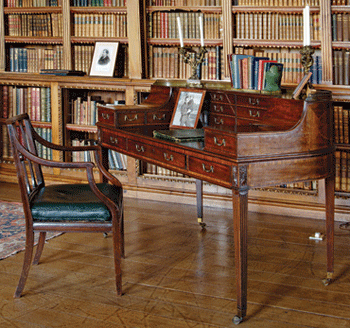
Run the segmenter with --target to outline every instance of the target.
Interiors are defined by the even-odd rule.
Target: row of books
[[[97,121],[98,117],[97,105],[102,101],[96,100],[91,96],[87,96],[85,100],[81,97],[77,97],[71,104],[71,123],[81,125],[95,125]]]
[[[301,41],[303,38],[303,16],[299,14],[292,14],[274,13],[268,12],[270,13],[238,13],[235,15],[236,19],[236,39],[269,40],[294,40]],[[320,14],[310,14],[310,34],[311,40],[320,40],[320,35],[321,27],[319,21]]]
[[[155,47],[151,46],[149,60],[150,58],[150,78],[172,78],[187,79],[193,74],[190,65],[184,63],[183,57],[179,53],[177,47]],[[203,63],[200,66],[198,72],[197,72],[201,79],[208,80],[219,80],[223,71],[222,58],[221,54],[223,50],[219,47],[215,47],[211,48],[208,48],[208,52],[205,54]]]
[[[39,73],[41,69],[61,69],[63,64],[63,46],[52,46],[50,49],[46,46],[36,46],[38,47],[24,48],[10,48],[10,53],[9,57],[10,69],[11,72],[18,72]]]
[[[127,18],[125,14],[74,14],[74,36],[86,36],[97,37],[101,36],[108,37],[127,37]]]
[[[180,17],[183,35],[184,39],[200,39],[199,21],[199,17],[202,17],[203,21],[203,31],[205,39],[217,39],[222,38],[222,15],[213,13],[189,12],[172,12],[158,11],[148,14],[148,29],[150,38],[172,38],[174,39],[179,37],[178,30],[177,17]]]
[[[155,175],[159,175],[173,177],[186,177],[185,175],[162,167],[160,167],[154,164],[147,163],[146,172],[144,173]]]
[[[276,75],[277,73],[282,76],[283,69],[283,64],[279,63],[275,60],[272,60],[268,57],[259,57],[248,55],[228,54],[228,61],[230,73],[231,85],[233,88],[240,89],[261,90],[265,90],[266,86],[267,77],[270,71],[273,67],[277,67]],[[278,83],[280,87],[281,77]]]
[[[305,7],[306,5],[313,6],[319,6],[319,0],[236,0],[235,6],[236,5],[241,6],[245,6],[274,7]]]
[[[335,191],[344,192],[350,192],[350,153],[345,151],[336,151],[335,154]]]
[[[236,47],[235,50],[235,54],[241,54],[250,55],[258,57],[267,57],[278,62],[283,64],[283,68],[282,83],[287,84],[293,83],[294,84],[298,84],[304,75],[304,71],[301,62],[301,54],[297,51],[286,52],[283,49],[279,52],[271,50],[258,51],[252,48]],[[314,61],[312,66],[310,69],[313,73],[310,80],[313,84],[320,84],[322,81],[322,63],[321,56],[317,54],[313,55]]]
[[[6,0],[5,6],[8,7],[44,7],[57,6],[61,6],[62,4],[62,0]]]
[[[82,71],[88,74],[90,70],[91,65],[94,51],[94,46],[92,45],[74,45],[73,50],[74,48],[74,69],[78,71]]]
[[[113,170],[127,170],[127,157],[126,155],[109,149],[108,152],[109,168]]]
[[[0,104],[2,109],[1,113],[3,118],[7,118],[24,113],[28,113],[30,117],[33,121],[44,122],[51,122],[51,89],[46,87],[20,87],[8,85],[2,85],[0,88]]]
[[[349,129],[349,112],[350,108],[344,108],[343,106],[339,105],[335,105],[333,106],[334,114],[334,139],[335,143],[340,144],[350,144]]]
[[[63,33],[62,18],[62,13],[52,13],[48,14],[11,14],[7,15],[8,19],[7,26],[8,24],[8,36],[24,36],[47,37],[62,37]]]
[[[122,7],[126,6],[126,0],[73,0],[73,6],[78,7],[97,7],[95,6],[102,7]]]
[[[192,7],[205,6],[221,6],[223,1],[219,0],[147,0],[147,6],[188,6]]]
[[[334,78],[333,83],[336,85],[350,85],[350,51],[348,50],[342,49],[344,50],[334,50],[333,53],[333,66]]]
[[[349,37],[350,33],[350,15],[347,13],[340,13],[336,14],[332,14],[332,40],[335,41],[349,41],[350,39]]]

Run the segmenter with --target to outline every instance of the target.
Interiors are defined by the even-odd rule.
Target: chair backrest
[[[40,160],[35,162],[30,157],[30,155],[38,156],[38,154],[35,140],[38,136],[32,125],[28,114],[23,114],[8,119],[7,124],[9,137],[13,152],[13,155],[16,168],[19,185],[21,192],[23,203],[29,206],[30,200],[45,184],[40,163]]]

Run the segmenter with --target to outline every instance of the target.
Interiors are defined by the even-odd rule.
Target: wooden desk
[[[204,127],[204,141],[198,142],[175,143],[153,138],[152,134],[154,130],[169,129],[169,124],[180,87],[155,84],[148,99],[140,106],[101,106],[98,111],[99,121],[98,125],[99,139],[103,147],[115,150],[138,159],[164,167],[189,176],[228,188],[232,190],[236,277],[237,283],[237,315],[233,318],[236,324],[240,323],[246,315],[247,303],[247,237],[248,215],[248,192],[249,188],[272,186],[286,183],[321,179],[325,179],[326,187],[327,278],[323,281],[327,284],[332,280],[333,268],[334,205],[334,159],[331,92],[319,91],[310,94],[306,100],[294,100],[284,96],[270,96],[233,91],[222,88],[207,88],[202,113],[206,113],[208,125]]]

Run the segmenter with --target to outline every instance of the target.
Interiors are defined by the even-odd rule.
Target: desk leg
[[[196,179],[196,191],[197,209],[197,219],[202,228],[205,228],[206,224],[203,220],[203,181],[198,179]]]
[[[236,281],[237,287],[237,307],[238,313],[233,319],[234,324],[239,324],[243,320],[246,315],[247,305],[247,228],[248,206],[248,189],[242,190],[233,190],[233,211],[235,258]]]
[[[334,266],[334,197],[335,183],[335,179],[334,175],[325,179],[325,188],[326,196],[325,194],[326,218],[326,228],[327,250],[327,277],[322,281],[326,286],[330,284],[333,278]]]

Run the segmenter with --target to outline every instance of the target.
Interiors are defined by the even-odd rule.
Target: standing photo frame
[[[197,125],[200,115],[205,95],[206,90],[196,90],[190,89],[180,88],[177,98],[175,107],[170,124],[170,128],[189,129],[196,129]]]
[[[119,42],[96,42],[95,45],[94,53],[91,65],[90,76],[100,76],[113,77],[114,73],[117,55],[119,44]]]

